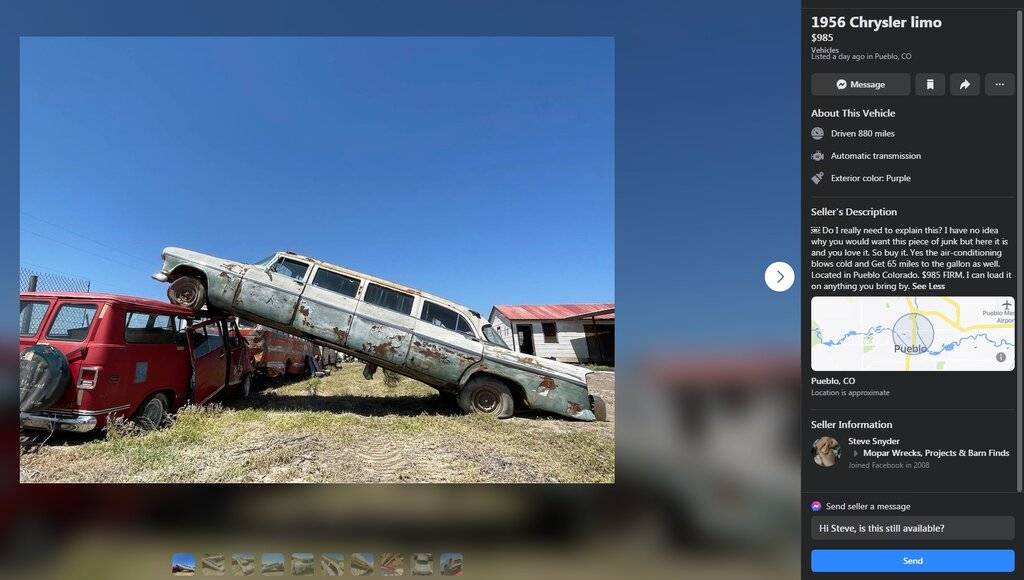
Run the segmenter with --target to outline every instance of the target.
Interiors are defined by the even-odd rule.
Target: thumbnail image
[[[171,560],[171,571],[173,576],[195,576],[195,556],[191,553],[173,553]]]
[[[232,575],[243,576],[250,576],[256,574],[256,558],[254,554],[248,553],[232,554]]]
[[[261,571],[261,575],[279,576],[283,575],[285,570],[285,561],[283,553],[262,553]]]
[[[325,553],[321,555],[322,572],[325,576],[342,576],[344,569],[344,555],[340,553]]]
[[[350,563],[351,574],[355,576],[359,576],[372,574],[374,570],[374,555],[371,553],[356,553],[351,555],[351,565]]]
[[[404,574],[404,554],[400,553],[380,553],[378,560],[378,572],[384,576],[400,576]]]
[[[816,465],[823,467],[831,467],[837,464],[840,456],[840,445],[838,440],[829,436],[824,436],[817,439],[813,445],[813,459]]]
[[[222,554],[216,554],[206,553],[201,560],[200,569],[203,576],[220,576],[225,574],[225,556]]]
[[[463,558],[461,553],[442,553],[439,562],[439,571],[442,576],[461,576],[463,572]]]
[[[433,557],[431,553],[414,553],[412,556],[411,575],[433,575]]]
[[[309,575],[313,575],[315,571],[314,562],[314,555],[311,553],[293,553],[291,556],[291,574],[295,576]]]
[[[811,298],[811,368],[816,371],[1013,371],[1015,366],[1015,298],[1004,296],[914,297],[910,296],[860,297],[827,296]]]

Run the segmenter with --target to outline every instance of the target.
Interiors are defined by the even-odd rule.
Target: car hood
[[[593,371],[582,367],[509,350],[496,347],[488,350],[488,355],[494,358],[527,367],[536,372],[548,372],[556,376],[561,376],[586,386],[586,376]]]

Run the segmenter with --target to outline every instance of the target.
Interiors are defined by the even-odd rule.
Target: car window
[[[373,283],[369,283],[363,301],[373,304],[408,315],[411,313],[413,300],[413,296],[387,288],[378,285]]]
[[[126,317],[125,334],[125,342],[137,344],[172,344],[177,342],[177,326],[175,317],[166,315],[136,312],[129,312]]]
[[[425,300],[421,314],[421,319],[435,325],[466,334],[474,336],[472,329],[467,320],[462,316],[452,310]]]
[[[45,316],[49,306],[49,302],[43,301],[21,301],[20,306],[20,320],[19,332],[21,336],[34,336],[37,332],[42,321]]]
[[[508,349],[510,348],[508,346],[500,335],[496,332],[492,326],[488,324],[483,327],[483,333],[486,340],[490,343],[503,348]]]
[[[301,280],[304,278],[309,266],[308,264],[287,258],[282,258],[269,270],[284,275],[297,280]]]
[[[360,283],[358,279],[353,278],[324,269],[319,269],[312,280],[312,285],[353,298],[356,296]]]
[[[84,340],[95,316],[97,306],[93,304],[64,304],[59,308],[47,333],[47,338],[59,340],[78,341]]]
[[[219,324],[209,324],[196,329],[193,333],[193,352],[196,359],[200,358],[223,346],[223,337],[221,336]]]

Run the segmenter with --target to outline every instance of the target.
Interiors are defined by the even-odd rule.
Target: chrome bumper
[[[161,271],[151,275],[151,278],[157,281],[162,282],[167,282],[168,278],[167,274]]]
[[[98,419],[94,416],[76,415],[61,416],[32,414],[30,413],[20,413],[21,426],[25,428],[47,430],[59,430],[83,433],[89,432],[96,428]]]

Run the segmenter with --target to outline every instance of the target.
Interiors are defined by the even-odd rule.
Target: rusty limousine
[[[278,252],[251,265],[171,246],[162,251],[163,267],[153,278],[169,284],[168,299],[196,311],[204,307],[245,318],[344,352],[366,363],[363,375],[369,379],[379,367],[423,382],[454,397],[465,412],[510,417],[517,408],[541,410],[583,420],[606,420],[605,402],[588,392],[588,369],[512,351],[479,313],[450,300],[316,259],[289,252]]]

